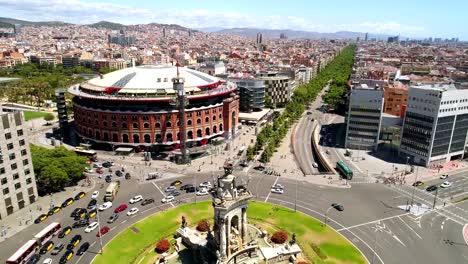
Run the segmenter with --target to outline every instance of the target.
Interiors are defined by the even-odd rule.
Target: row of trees
[[[346,92],[346,84],[350,76],[354,59],[355,44],[351,44],[342,50],[340,54],[331,62],[312,80],[308,83],[297,88],[294,94],[291,98],[282,114],[274,120],[272,125],[266,125],[262,131],[257,136],[254,146],[249,146],[246,152],[246,157],[248,161],[253,160],[254,156],[263,150],[260,160],[262,162],[268,162],[283,139],[286,135],[288,130],[295,121],[300,118],[307,105],[314,101],[321,90],[332,79],[329,91],[323,100],[332,106],[337,106],[343,103]]]
[[[87,157],[78,156],[74,151],[67,150],[64,146],[52,149],[48,149],[31,144],[30,146],[33,164],[38,186],[43,189],[53,192],[61,190],[65,182],[71,181],[76,182],[80,180],[83,176],[83,172],[87,166]]]

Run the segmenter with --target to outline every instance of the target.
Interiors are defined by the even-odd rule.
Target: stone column
[[[231,232],[231,217],[228,217],[226,220],[226,227],[227,237],[226,241],[227,245],[226,250],[226,256],[229,257],[230,255],[230,248]]]
[[[247,223],[247,208],[242,208],[242,224],[241,222],[242,228],[242,236],[243,244],[246,245],[247,243],[248,230]]]
[[[219,249],[221,257],[225,257],[226,255],[226,232],[225,223],[223,219],[222,218],[219,225],[220,231],[219,229],[220,235],[220,239],[219,243],[220,247]]]

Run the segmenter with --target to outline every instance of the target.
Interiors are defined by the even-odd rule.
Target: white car
[[[93,167],[96,168],[103,168],[102,164],[95,162],[94,164],[93,162]]]
[[[314,162],[312,165],[314,168],[318,168],[318,164]]]
[[[171,192],[176,190],[178,189],[174,186],[169,186],[165,188],[164,191],[167,192]]]
[[[203,182],[199,184],[199,187],[202,188],[211,188],[211,186],[212,186],[210,182]]]
[[[99,211],[103,211],[108,209],[112,207],[112,202],[109,201],[104,203],[100,206],[99,207],[98,211],[99,209]]]
[[[207,190],[205,189],[201,189],[195,193],[197,194],[195,195],[200,196],[204,196],[209,194]]]
[[[131,209],[127,212],[127,216],[130,216],[135,214],[139,212],[139,209],[135,207]]]
[[[271,186],[273,187],[270,188],[274,189],[275,188],[276,190],[276,188],[283,189],[284,189],[284,186],[281,184],[277,183]]]
[[[448,178],[448,174],[444,174],[440,176],[440,179],[447,179]]]
[[[51,264],[52,263],[52,259],[50,258],[45,259],[42,263],[45,264]]]
[[[284,190],[280,188],[272,188],[271,191],[272,193],[283,194],[284,192]]]
[[[99,195],[99,191],[94,191],[92,194],[91,199],[97,199]]]
[[[143,196],[142,195],[138,195],[134,197],[129,200],[129,203],[132,204],[136,203],[143,200]]]
[[[85,233],[89,233],[96,229],[99,225],[99,223],[97,222],[93,222],[85,228]]]
[[[445,188],[447,188],[451,186],[453,184],[450,182],[447,181],[443,182],[440,186],[440,187]]]
[[[165,197],[160,201],[163,203],[169,203],[174,201],[175,199],[175,197],[171,195]]]
[[[93,168],[88,167],[88,168],[85,169],[85,171],[89,173],[93,173],[94,172]]]

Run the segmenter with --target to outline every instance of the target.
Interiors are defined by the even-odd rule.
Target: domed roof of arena
[[[177,69],[179,72],[179,76],[185,78],[184,86],[185,88],[198,87],[202,87],[219,84],[220,80],[219,79],[204,73],[183,67],[179,67],[168,65],[143,65],[145,66],[131,67],[115,71],[87,81],[88,84],[103,88],[116,88],[124,90],[129,89],[129,90],[166,89],[172,89],[173,86],[172,79],[177,76]]]

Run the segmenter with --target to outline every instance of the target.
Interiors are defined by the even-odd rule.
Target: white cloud
[[[379,33],[410,35],[418,35],[424,32],[424,28],[418,26],[404,25],[394,22],[365,22],[350,24],[323,25],[313,23],[306,18],[294,16],[261,16],[245,15],[234,11],[218,12],[203,9],[191,10],[153,10],[145,8],[138,8],[126,5],[103,2],[80,0],[0,0],[0,15],[10,17],[35,21],[58,20],[66,22],[86,24],[104,20],[128,24],[156,22],[161,23],[171,23],[194,28],[209,27],[222,27],[226,28],[239,27],[251,27],[275,29],[288,29],[327,32],[333,32],[342,30]]]

